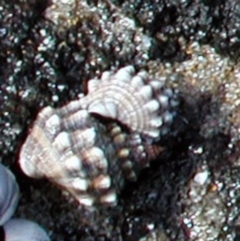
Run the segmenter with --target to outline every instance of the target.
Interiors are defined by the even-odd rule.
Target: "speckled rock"
[[[240,174],[239,121],[239,23],[239,1],[195,1],[190,3],[186,1],[124,1],[113,0],[91,1],[82,1],[76,14],[62,13],[71,19],[61,26],[57,23],[58,9],[55,20],[48,16],[54,9],[50,1],[22,0],[14,3],[3,0],[0,7],[0,107],[1,111],[0,126],[0,151],[1,161],[11,167],[19,182],[22,197],[16,216],[34,220],[49,230],[52,240],[64,241],[87,240],[169,240],[216,240],[230,241],[239,239],[239,178]],[[166,151],[158,158],[158,162],[142,173],[136,183],[127,186],[120,196],[119,204],[113,208],[100,208],[90,211],[78,206],[67,194],[60,191],[45,181],[35,181],[27,179],[20,171],[16,163],[18,152],[27,135],[27,131],[41,108],[48,105],[59,107],[78,97],[78,94],[84,92],[85,81],[107,69],[116,68],[130,64],[138,68],[148,67],[150,74],[163,78],[167,85],[177,88],[185,101],[179,109],[184,121],[184,127],[168,144]],[[200,174],[204,172],[208,174],[204,181]],[[84,9],[78,17],[79,9]],[[71,10],[76,4],[67,7]]]

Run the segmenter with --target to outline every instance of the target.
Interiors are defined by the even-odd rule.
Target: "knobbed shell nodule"
[[[150,78],[145,70],[135,74],[134,66],[127,66],[114,73],[109,71],[103,72],[101,79],[93,79],[88,82],[88,93],[78,100],[72,101],[61,108],[55,109],[47,106],[39,113],[30,133],[22,147],[20,153],[19,161],[21,168],[26,175],[35,178],[47,178],[72,194],[80,204],[91,206],[95,203],[115,204],[117,200],[116,195],[122,188],[126,179],[135,180],[139,171],[144,167],[162,151],[162,147],[151,143],[168,133],[175,116],[178,103],[177,97],[173,90],[165,87],[161,81]]]

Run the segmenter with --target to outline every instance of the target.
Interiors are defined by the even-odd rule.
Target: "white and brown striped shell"
[[[134,180],[141,169],[145,166],[161,152],[162,147],[151,144],[151,141],[167,133],[175,115],[175,110],[178,103],[176,96],[172,90],[165,88],[159,80],[151,80],[146,72],[142,71],[136,74],[132,66],[126,66],[115,73],[109,72],[104,72],[100,79],[93,79],[88,82],[88,94],[77,100],[73,101],[61,108],[55,109],[47,106],[39,113],[30,133],[21,149],[19,161],[23,172],[29,176],[37,178],[46,177],[69,192],[82,204],[90,206],[97,202],[103,203],[114,204],[117,200],[116,196],[123,186],[125,179]]]

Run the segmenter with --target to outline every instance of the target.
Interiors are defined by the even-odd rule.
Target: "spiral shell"
[[[168,132],[176,114],[176,109],[178,102],[176,94],[170,89],[164,87],[160,81],[151,79],[144,70],[135,75],[133,66],[127,66],[114,73],[108,71],[103,73],[101,79],[93,79],[88,82],[88,94],[78,100],[72,101],[67,105],[57,109],[46,107],[39,113],[31,131],[20,151],[19,163],[24,173],[31,177],[39,178],[46,177],[69,192],[82,204],[91,206],[95,203],[115,204],[117,200],[117,194],[122,189],[125,179],[135,180],[140,170],[144,167],[162,151],[163,147],[151,144],[153,140],[160,137]]]
[[[49,237],[43,229],[43,228],[34,222],[24,219],[18,219],[14,218],[16,219],[12,219],[6,223],[3,227],[4,231],[5,241],[50,241]]]
[[[0,165],[0,226],[4,224],[7,220],[8,221],[15,211],[19,201],[19,188],[14,176],[11,172],[10,170],[9,170],[1,164]]]

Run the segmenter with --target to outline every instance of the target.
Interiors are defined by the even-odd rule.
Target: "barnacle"
[[[117,200],[117,194],[122,188],[126,179],[135,180],[139,172],[143,168],[162,151],[162,147],[151,143],[168,132],[176,114],[175,110],[178,103],[177,97],[173,90],[165,87],[160,81],[150,78],[146,71],[141,71],[136,74],[133,66],[127,66],[114,73],[107,71],[103,73],[100,79],[93,79],[88,82],[88,93],[78,100],[72,101],[63,107],[56,109],[47,106],[39,113],[31,131],[21,149],[19,161],[23,172],[29,176],[37,178],[45,177],[68,191],[82,204],[89,206],[98,203],[115,204]]]

